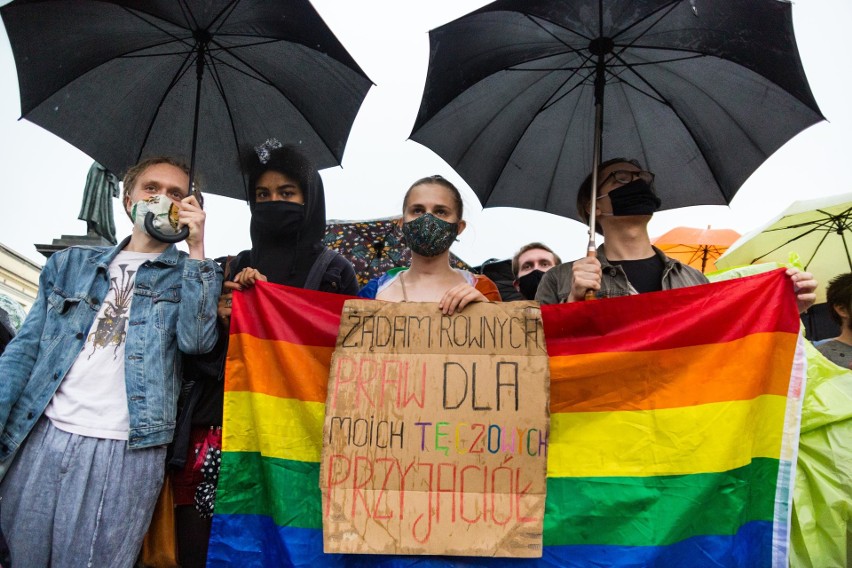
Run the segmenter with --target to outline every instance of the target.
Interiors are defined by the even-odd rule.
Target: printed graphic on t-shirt
[[[130,303],[132,299],[135,270],[127,270],[127,264],[120,264],[119,268],[121,272],[121,279],[120,284],[117,277],[111,278],[110,290],[105,301],[106,307],[97,321],[94,331],[90,333],[86,343],[92,343],[92,350],[88,357],[90,359],[97,349],[105,349],[113,345],[114,358],[118,357],[118,350],[124,342],[126,337],[126,326],[128,319]]]

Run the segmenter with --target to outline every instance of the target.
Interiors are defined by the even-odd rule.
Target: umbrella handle
[[[168,235],[161,232],[155,227],[153,222],[155,218],[154,214],[149,211],[146,215],[144,221],[145,228],[149,235],[161,242],[173,244],[185,240],[189,235],[189,231],[188,227],[184,227],[176,234],[172,235]]]
[[[592,289],[588,289],[585,293],[584,297],[584,301],[591,301],[597,299],[595,291]],[[596,257],[596,251],[592,245],[587,252],[587,257]]]

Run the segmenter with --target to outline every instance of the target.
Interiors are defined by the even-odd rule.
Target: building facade
[[[38,280],[42,267],[13,250],[0,243],[0,293],[5,295],[21,304],[27,313],[35,301],[38,289]]]

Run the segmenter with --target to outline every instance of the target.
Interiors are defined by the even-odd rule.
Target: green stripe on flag
[[[544,544],[548,546],[586,544],[633,546],[665,546],[697,535],[733,535],[745,523],[758,520],[772,521],[775,502],[775,488],[779,465],[778,459],[756,458],[749,465],[725,472],[674,476],[640,477],[548,478],[547,507],[544,526]]]
[[[321,529],[321,496],[319,486],[319,463],[265,457],[256,452],[223,452],[221,468],[222,475],[217,493],[215,514],[252,514],[272,517],[276,525],[303,528]]]
[[[772,522],[779,460],[758,457],[748,466],[721,473],[650,477],[549,478],[547,506],[544,528],[544,544],[548,546],[584,544],[631,546],[663,546],[701,535],[733,535],[744,523],[759,520]],[[319,464],[265,457],[253,452],[224,452],[222,471],[228,474],[221,479],[216,504],[216,514],[250,514],[270,516],[277,526],[322,529],[322,516],[319,483]]]

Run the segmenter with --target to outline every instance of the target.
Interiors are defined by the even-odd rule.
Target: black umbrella
[[[574,205],[578,186],[603,156],[636,158],[657,175],[656,186],[666,209],[699,204],[728,204],[744,181],[770,155],[794,135],[823,118],[810,91],[795,44],[790,3],[771,0],[499,0],[430,32],[431,53],[423,100],[410,138],[434,150],[466,180],[485,207],[514,206],[579,218]]]
[[[165,154],[188,159],[192,172],[199,170],[207,192],[245,199],[246,183],[241,174],[240,156],[250,147],[271,137],[300,147],[321,168],[339,165],[355,115],[372,84],[307,0],[272,2],[265,0],[16,0],[0,9],[16,61],[23,117],[49,130],[84,151],[113,172],[121,173],[147,155]]]

